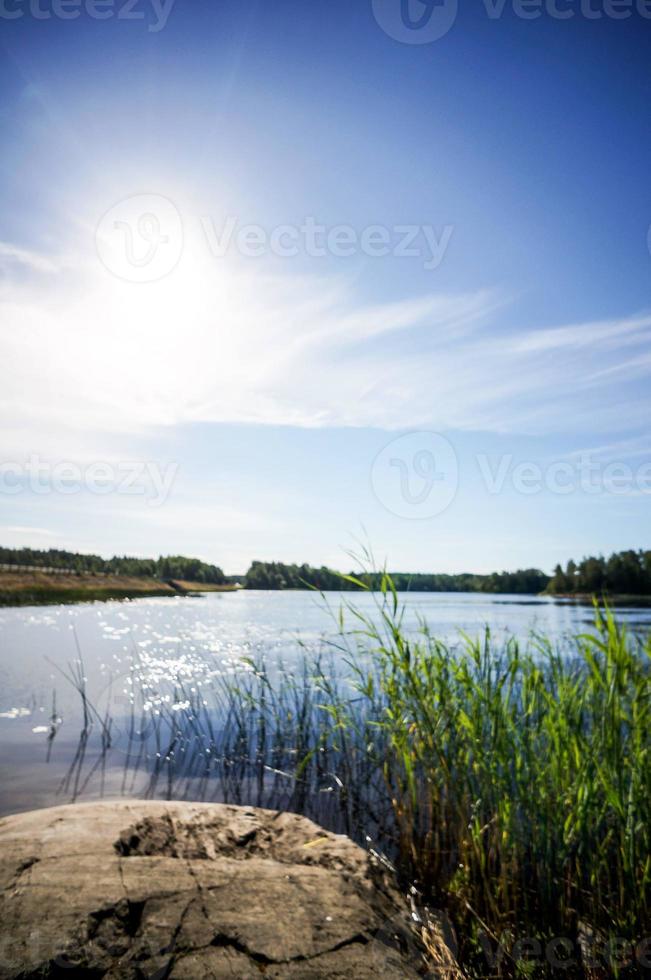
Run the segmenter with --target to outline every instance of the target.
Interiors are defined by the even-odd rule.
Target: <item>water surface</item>
[[[333,620],[320,597],[308,592],[239,592],[192,597],[154,598],[122,602],[0,609],[0,814],[64,802],[74,798],[122,793],[142,795],[145,783],[138,772],[125,779],[125,764],[133,766],[128,744],[129,728],[140,730],[142,717],[183,717],[207,701],[215,683],[249,672],[249,661],[264,657],[271,668],[292,673],[308,652],[329,651],[322,638],[334,634]],[[461,630],[476,636],[488,626],[497,638],[517,637],[524,641],[536,630],[563,645],[572,634],[590,629],[594,618],[590,607],[531,596],[498,596],[469,593],[412,593],[405,595],[407,628],[416,628],[420,618],[426,621],[432,633],[454,645]],[[82,704],[78,691],[64,674],[84,677],[88,698],[98,713],[89,708],[91,723],[83,740],[84,761],[76,778],[70,778],[70,765],[79,761],[80,734],[84,732]],[[617,610],[618,617],[636,630],[649,626],[649,609],[628,607]],[[373,596],[328,594],[329,606],[336,610],[342,598],[369,612],[373,609]],[[101,719],[110,719],[110,733],[102,727]],[[110,741],[110,752],[101,755],[104,742]],[[137,704],[138,718],[133,721],[133,704]]]

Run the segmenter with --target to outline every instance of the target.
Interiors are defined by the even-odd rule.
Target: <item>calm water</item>
[[[171,716],[188,708],[178,684],[188,696],[198,696],[217,679],[246,672],[244,660],[264,655],[269,664],[291,671],[304,645],[315,652],[324,646],[322,637],[333,631],[332,622],[320,599],[311,593],[243,592],[188,598],[168,598],[68,606],[0,609],[0,814],[68,801],[73,796],[131,792],[141,796],[142,784],[136,780],[124,785],[120,760],[126,756],[126,722],[137,685],[139,702],[154,717],[162,707]],[[496,636],[525,638],[535,629],[562,642],[573,633],[591,628],[591,608],[534,597],[411,593],[407,598],[407,625],[415,628],[420,616],[426,620],[432,632],[454,644],[460,629],[475,635],[489,625]],[[78,751],[82,724],[81,701],[72,684],[61,674],[76,669],[81,654],[88,695],[102,717],[108,712],[113,720],[109,758],[95,771],[91,762],[100,747],[101,726],[97,717],[87,747],[88,770],[74,788],[65,776]],[[650,610],[630,607],[616,611],[634,630],[650,626]],[[356,606],[371,610],[373,599],[369,595],[354,595]],[[330,594],[329,601],[336,608],[340,597]],[[50,743],[53,726],[57,736]]]

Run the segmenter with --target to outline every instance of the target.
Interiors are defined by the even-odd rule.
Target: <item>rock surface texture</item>
[[[212,978],[296,978],[302,980],[349,978],[411,978],[443,975],[427,965],[413,935],[408,907],[380,866],[347,838],[330,834],[301,816],[252,808],[182,803],[122,801],[71,805],[10,816],[0,821],[0,976],[4,978]],[[444,975],[458,977],[452,959]]]

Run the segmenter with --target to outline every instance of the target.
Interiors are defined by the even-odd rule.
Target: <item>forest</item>
[[[469,573],[452,574],[438,573],[410,573],[392,572],[391,577],[398,591],[437,592],[471,592],[535,594],[545,590],[550,580],[548,575],[537,569],[526,569],[517,571],[481,575]],[[352,573],[346,578],[342,578],[341,574],[326,567],[314,568],[307,564],[301,565],[254,561],[245,576],[244,583],[246,588],[272,590],[316,588],[325,591],[331,590],[354,591],[361,587],[351,580],[363,581],[365,585],[379,590],[382,577],[380,573],[373,575]]]
[[[116,556],[106,559],[99,556],[56,549],[43,550],[0,547],[0,564],[67,570],[84,574],[110,574],[151,577],[162,580],[179,579],[191,582],[219,585],[240,582],[246,589],[259,590],[316,589],[323,590],[356,591],[361,587],[356,581],[379,590],[382,577],[380,573],[361,575],[351,572],[347,577],[329,567],[275,562],[253,561],[244,577],[225,574],[219,566],[184,556],[162,556],[155,558]],[[587,557],[577,562],[571,559],[564,568],[558,563],[552,577],[535,568],[486,574],[464,573],[453,574],[392,572],[391,577],[398,591],[435,592],[479,592],[499,594],[539,594],[544,592],[552,595],[599,594],[651,596],[651,551],[626,550],[609,556]]]
[[[38,567],[52,569],[62,569],[84,574],[112,574],[134,576],[144,576],[164,580],[179,579],[191,582],[222,585],[227,579],[221,568],[198,559],[181,556],[161,556],[157,559],[120,556],[104,559],[99,556],[54,549],[44,550],[36,550],[28,548],[16,549],[0,547],[0,564]]]
[[[608,558],[589,556],[578,562],[570,560],[564,569],[560,564],[556,566],[553,576],[547,587],[547,593],[559,595],[584,594],[605,594],[639,596],[651,596],[651,551],[636,550],[627,550],[611,554]]]

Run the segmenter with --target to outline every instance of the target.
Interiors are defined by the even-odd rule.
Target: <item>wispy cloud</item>
[[[48,529],[38,527],[28,526],[0,525],[0,532],[19,535],[28,535],[26,536],[36,535],[44,537],[58,537],[60,536],[58,532]]]
[[[49,258],[36,252],[24,249],[12,244],[0,241],[0,267],[6,271],[10,271],[17,266],[24,266],[35,272],[50,273],[58,271],[58,265]]]
[[[610,348],[618,349],[640,343],[647,342],[651,339],[651,313],[618,319],[580,323],[529,332],[515,342],[514,349],[526,353],[558,352],[567,349],[593,348],[597,344],[602,350]]]
[[[560,458],[577,459],[583,456],[587,456],[604,461],[615,461],[632,460],[638,458],[649,458],[651,454],[651,438],[646,434],[619,439],[609,443],[594,445],[586,445],[581,448],[562,454]]]
[[[651,398],[617,384],[623,374],[651,374],[651,314],[540,329],[503,330],[498,319],[509,299],[497,291],[478,290],[455,295],[435,294],[382,304],[363,300],[345,278],[280,273],[247,259],[215,259],[188,249],[177,269],[158,283],[134,284],[115,279],[95,260],[66,257],[45,260],[5,244],[0,255],[19,257],[30,269],[29,281],[8,275],[0,292],[3,381],[0,416],[26,450],[39,451],[54,439],[96,445],[113,437],[144,435],[156,427],[208,421],[305,426],[373,426],[394,429],[420,426],[542,433],[599,427],[614,429],[649,412]],[[56,278],[48,273],[57,266],[68,271]],[[634,344],[639,357],[630,360]]]

